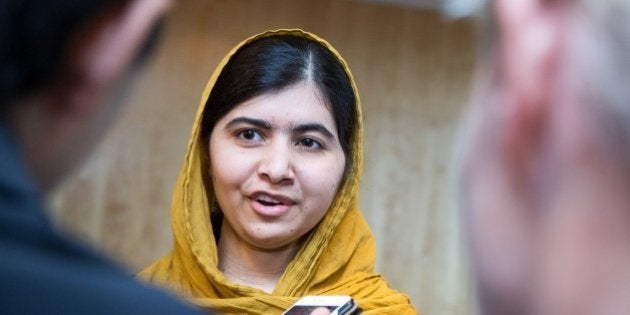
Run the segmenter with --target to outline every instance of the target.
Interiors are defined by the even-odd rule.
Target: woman
[[[202,97],[183,166],[177,182],[172,204],[172,224],[176,243],[171,253],[143,271],[140,276],[150,281],[168,286],[191,298],[195,304],[228,313],[255,314],[279,314],[303,295],[345,294],[353,296],[365,313],[416,314],[407,296],[392,290],[381,276],[373,272],[374,256],[373,237],[357,206],[362,153],[362,130],[360,106],[352,77],[344,61],[328,43],[312,34],[297,30],[278,30],[257,35],[242,42],[226,56],[211,78]]]

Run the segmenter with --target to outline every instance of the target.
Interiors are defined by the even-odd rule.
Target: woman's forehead
[[[224,118],[224,120],[230,120],[238,116],[253,116],[267,120],[271,122],[300,123],[307,121],[316,121],[334,128],[334,119],[327,103],[319,90],[314,84],[306,82],[301,82],[278,91],[270,91],[254,97],[234,107]]]

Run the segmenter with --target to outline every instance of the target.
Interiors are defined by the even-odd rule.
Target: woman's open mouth
[[[295,202],[288,197],[282,195],[274,194],[263,192],[256,192],[250,196],[250,205],[255,212],[263,216],[268,217],[278,217],[283,215],[287,213]]]

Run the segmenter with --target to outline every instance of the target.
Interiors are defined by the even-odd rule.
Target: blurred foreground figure
[[[480,13],[482,40],[469,118],[460,143],[459,179],[460,197],[479,299],[479,311],[484,314],[630,314],[630,0],[496,0],[485,4],[485,12]]]
[[[194,311],[166,294],[135,282],[124,272],[105,259],[55,231],[44,212],[43,199],[93,148],[115,114],[128,78],[147,50],[147,41],[170,4],[167,0],[92,0],[58,1],[0,0],[0,314],[188,314]]]

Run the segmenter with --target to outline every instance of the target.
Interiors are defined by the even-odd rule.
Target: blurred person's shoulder
[[[138,282],[113,263],[87,248],[66,238],[41,224],[36,227],[27,223],[15,225],[12,231],[3,231],[0,241],[0,300],[4,314],[174,314],[194,314],[193,310],[188,308],[166,293]],[[21,228],[29,234],[19,232]],[[7,237],[5,232],[12,234]],[[0,224],[5,228],[5,222]]]
[[[61,235],[52,226],[44,212],[43,198],[33,184],[14,143],[7,135],[7,131],[0,123],[0,303],[3,314],[194,314],[193,310],[188,308],[166,293],[137,282],[122,269],[87,247]]]

